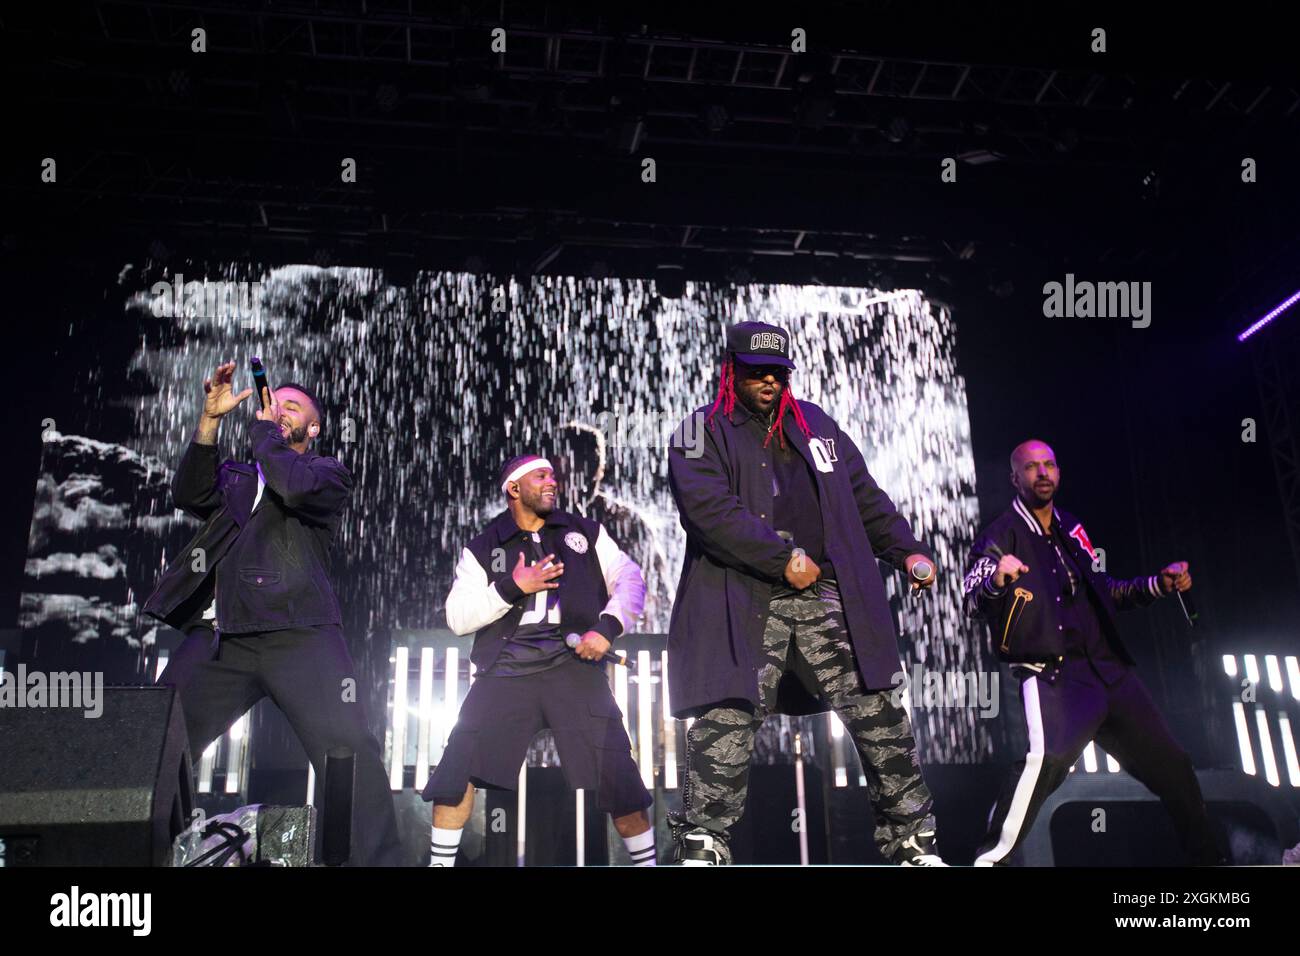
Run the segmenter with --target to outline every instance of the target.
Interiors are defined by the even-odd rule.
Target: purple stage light
[[[1300,300],[1300,291],[1298,291],[1255,322],[1237,336],[1238,342],[1243,342],[1295,303]]]

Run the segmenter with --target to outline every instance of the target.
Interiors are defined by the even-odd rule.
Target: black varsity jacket
[[[529,565],[537,562],[528,533],[519,528],[508,509],[500,514],[463,549],[455,570],[455,579],[446,603],[447,626],[458,635],[475,633],[470,658],[480,671],[490,668],[526,613],[546,613],[548,594],[558,593],[558,625],[562,633],[595,630],[611,642],[635,623],[644,606],[645,584],[639,566],[621,550],[597,520],[557,510],[548,515],[540,532],[542,554],[554,553],[565,566],[556,589],[525,595],[512,579],[513,570],[521,552]]]
[[[995,653],[1006,662],[1034,665],[1055,665],[1064,659],[1065,645],[1059,603],[1063,582],[1053,543],[1039,522],[1017,496],[1010,507],[977,536],[968,560],[964,583],[964,605],[968,615],[985,620],[991,625]],[[1149,605],[1162,596],[1157,575],[1121,581],[1096,568],[1097,553],[1081,523],[1075,517],[1053,508],[1053,522],[1065,531],[1070,554],[1081,574],[1081,585],[1089,589],[1095,598],[1102,633],[1118,657],[1129,664],[1135,663],[1121,641],[1115,618],[1116,611]],[[992,583],[998,561],[1005,554],[1014,554],[1030,570],[999,590]]]

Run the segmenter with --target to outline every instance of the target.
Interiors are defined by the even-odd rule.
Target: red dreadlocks
[[[732,354],[727,354],[722,364],[718,392],[714,404],[706,417],[709,427],[713,427],[713,419],[720,407],[729,419],[734,411],[736,401],[735,382],[735,362]],[[811,437],[812,433],[792,393],[787,380],[782,389],[778,407],[773,421],[768,430],[764,443],[766,448],[774,432],[778,435],[781,447],[785,447],[783,422],[787,409],[791,412],[797,425],[806,437]]]

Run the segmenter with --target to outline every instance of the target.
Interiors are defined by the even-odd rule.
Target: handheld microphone
[[[268,401],[270,397],[270,393],[266,371],[259,357],[250,357],[250,365],[256,391],[263,408],[268,407]]]
[[[1179,591],[1175,590],[1175,594],[1177,595],[1181,608],[1190,627],[1195,627],[1198,616],[1198,612],[1194,602],[1190,594],[1190,590],[1186,591]]]
[[[611,662],[624,667],[629,666],[626,659],[614,653],[611,648],[597,663]],[[582,636],[576,633],[569,633],[565,638],[566,645],[574,650],[582,641]]]
[[[915,594],[919,597],[924,585],[931,581],[934,575],[934,566],[927,561],[923,560],[917,562],[911,567],[909,575],[913,582],[912,589]]]

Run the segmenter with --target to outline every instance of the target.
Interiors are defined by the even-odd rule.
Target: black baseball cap
[[[743,322],[728,327],[726,350],[739,360],[749,365],[776,365],[791,369],[796,367],[789,357],[790,347],[790,336],[785,330],[773,325],[759,322]]]

